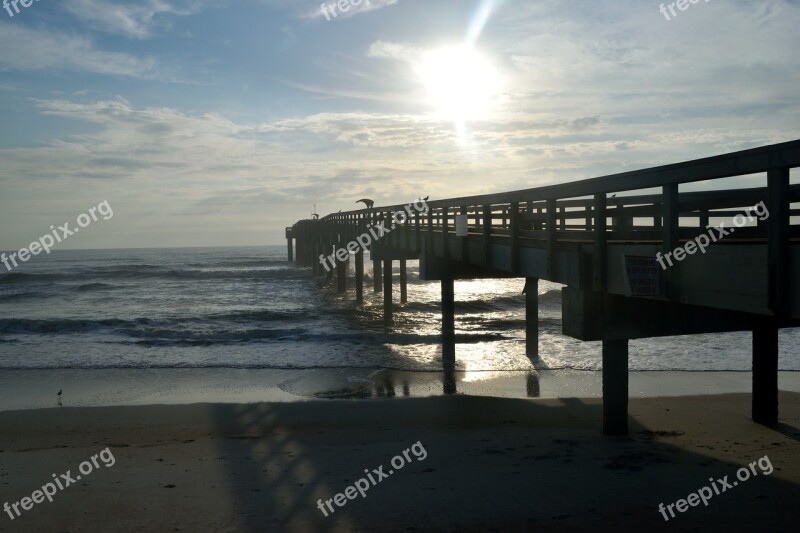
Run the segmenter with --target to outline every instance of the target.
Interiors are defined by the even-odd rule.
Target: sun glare
[[[423,58],[418,69],[418,74],[428,91],[429,104],[455,122],[485,117],[490,110],[494,96],[498,93],[500,86],[499,76],[488,60],[471,46],[463,45],[443,48],[428,52]]]

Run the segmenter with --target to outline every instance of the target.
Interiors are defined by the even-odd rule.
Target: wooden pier
[[[318,220],[301,220],[286,230],[289,258],[324,275],[319,258],[344,249],[371,226],[382,225],[391,231],[368,247],[373,264],[375,293],[383,290],[385,322],[392,322],[392,264],[400,261],[401,302],[406,300],[406,260],[420,260],[420,278],[441,282],[443,368],[447,371],[455,368],[455,279],[526,278],[526,351],[533,358],[538,350],[538,280],[543,279],[566,285],[562,292],[563,334],[582,340],[602,341],[604,432],[615,435],[627,434],[628,348],[629,339],[717,332],[749,331],[753,333],[752,420],[765,424],[777,423],[778,329],[800,326],[800,226],[793,218],[800,214],[791,204],[800,202],[800,185],[790,185],[790,169],[800,167],[800,140],[713,157],[563,184],[495,194],[429,201],[427,212],[415,212],[404,220],[392,214],[404,210],[404,204],[332,214]],[[356,302],[363,302],[363,249],[352,246],[335,261],[338,291],[347,292],[347,264],[354,254]],[[763,187],[691,192],[679,190],[680,185],[756,174],[765,175]],[[701,253],[693,243],[704,234],[716,240]],[[753,207],[763,202],[769,216],[754,216]],[[670,252],[672,266],[661,267]],[[722,222],[726,235],[713,228]],[[756,222],[738,225],[748,217]]]

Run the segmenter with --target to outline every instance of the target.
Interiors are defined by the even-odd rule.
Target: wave
[[[86,284],[82,284],[74,289],[79,292],[91,292],[108,290],[112,290],[116,288],[116,286],[110,284],[102,283],[90,283]]]
[[[49,298],[51,295],[45,293],[32,291],[25,292],[20,292],[5,294],[0,294],[0,302],[15,302],[28,300],[43,299]]]
[[[186,267],[195,268],[224,267],[285,267],[289,264],[287,260],[276,260],[264,259],[242,258],[244,259],[218,260],[212,263],[203,263],[195,262],[187,263]]]
[[[0,274],[0,285],[15,285],[29,283],[50,283],[62,281],[103,280],[130,280],[153,279],[198,281],[209,280],[277,280],[308,279],[307,274],[302,270],[289,266],[266,270],[214,270],[184,269],[165,269],[158,267],[149,268],[113,269],[93,269],[59,273],[42,273],[16,272]]]
[[[119,319],[113,319],[92,320],[78,319],[50,319],[46,320],[24,319],[0,319],[0,334],[46,334],[77,333],[95,331],[101,328],[116,327],[130,323],[131,321]]]
[[[207,317],[184,318],[176,320],[156,320],[145,318],[127,320],[118,318],[100,319],[0,319],[0,335],[57,335],[90,333],[112,335],[119,338],[103,338],[102,343],[158,347],[171,346],[201,346],[224,345],[264,342],[297,342],[315,345],[342,343],[352,345],[381,347],[387,344],[400,345],[435,344],[441,340],[439,334],[407,333],[363,330],[345,331],[335,330],[321,331],[299,325],[280,327],[252,326],[255,318],[261,318],[264,324],[271,323],[289,322],[288,318],[299,316],[300,312],[283,313],[272,311],[246,311],[223,315],[227,320],[221,323],[217,321],[209,322]],[[501,340],[507,338],[497,332],[466,332],[457,333],[457,341],[461,343],[475,343]],[[252,327],[235,327],[230,323],[237,320],[246,322]]]
[[[277,311],[277,310],[256,309],[250,310],[238,310],[229,312],[213,314],[203,317],[197,317],[205,320],[239,322],[277,322],[296,321],[300,320],[307,321],[314,321],[321,318],[321,313],[313,310],[302,308],[303,309]]]

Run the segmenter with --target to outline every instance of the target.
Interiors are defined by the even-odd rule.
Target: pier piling
[[[380,293],[382,289],[382,266],[380,261],[374,260],[373,263],[373,284],[375,293]]]
[[[343,261],[337,262],[337,293],[346,293],[346,286],[347,272],[349,264],[349,256]]]
[[[401,304],[406,304],[408,299],[407,294],[407,264],[406,260],[400,260],[400,298]]]
[[[538,345],[539,327],[538,304],[538,278],[526,278],[525,292],[526,312],[526,355],[532,360],[538,358]]]
[[[455,314],[454,291],[454,280],[451,278],[441,279],[442,324],[442,349],[443,365],[446,369],[451,367],[455,368]]]
[[[393,317],[392,300],[392,260],[384,260],[383,286],[384,298],[384,323],[388,325],[392,322]]]
[[[607,435],[628,435],[628,430],[628,340],[602,340],[602,379],[603,401],[603,432]]]
[[[752,344],[752,418],[755,422],[767,425],[776,423],[778,414],[778,329],[776,325],[770,324],[763,324],[753,329]]]
[[[355,256],[355,272],[356,294],[356,301],[359,305],[364,302],[363,293],[363,285],[364,263],[364,254],[363,250],[359,250]]]

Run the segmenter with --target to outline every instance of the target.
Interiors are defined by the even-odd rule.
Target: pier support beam
[[[454,291],[454,280],[451,278],[441,280],[442,320],[442,349],[443,365],[446,371],[455,368],[455,314]]]
[[[334,274],[335,265],[331,265],[333,266],[329,269],[326,269],[326,279],[332,279]],[[323,249],[327,248],[331,253],[335,254],[336,249],[335,246],[331,245],[327,245],[323,247]]]
[[[373,261],[373,277],[374,293],[380,293],[382,288],[382,266],[380,261]]]
[[[294,259],[294,251],[293,240],[290,236],[287,240],[288,256],[288,261],[293,263]]]
[[[400,300],[402,304],[406,304],[408,299],[407,294],[407,264],[406,260],[400,260]]]
[[[337,274],[337,293],[346,293],[346,277],[349,264],[349,255],[346,260],[337,262],[337,266],[336,270]]]
[[[526,307],[526,354],[531,360],[538,359],[538,345],[539,327],[538,304],[538,278],[526,278],[525,289],[524,288]]]
[[[384,268],[383,279],[384,305],[384,323],[388,325],[392,322],[393,317],[392,290],[392,260],[384,260],[383,264]]]
[[[752,342],[753,369],[752,374],[752,417],[755,422],[768,425],[777,423],[778,407],[778,329],[776,325],[767,323],[758,325],[753,331]]]
[[[323,268],[319,260],[320,250],[319,243],[315,241],[313,245],[312,270],[314,278],[319,274],[320,269]]]
[[[628,339],[621,340],[603,340],[602,345],[602,378],[603,400],[603,432],[607,435],[628,435]]]
[[[364,254],[363,250],[359,250],[355,256],[355,271],[356,293],[356,301],[359,305],[364,302],[363,293],[363,285],[364,263]]]

